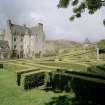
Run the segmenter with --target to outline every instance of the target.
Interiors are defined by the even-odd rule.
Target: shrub
[[[61,91],[59,92],[65,91],[67,92],[71,90],[71,77],[67,76],[63,74],[65,72],[63,71],[62,73],[62,70],[58,70],[51,72],[52,71],[39,70],[41,71],[36,71],[29,73],[23,74],[22,77],[22,83],[25,90],[31,89],[37,87],[44,85],[46,88],[49,88],[55,91]]]
[[[41,70],[38,68],[36,69],[30,69],[24,70],[17,72],[17,85],[20,86],[21,82],[21,75],[27,73],[29,73],[34,71]]]
[[[95,73],[94,74],[99,76],[99,75],[104,78],[105,76],[105,65],[103,63],[102,65],[98,65],[90,66],[91,67],[87,68],[87,71],[91,73],[91,74]]]
[[[45,72],[44,81],[44,85],[49,87],[50,85],[50,72]]]
[[[88,80],[78,78],[74,78],[72,81],[72,83],[71,83],[73,91],[74,91],[77,98],[77,99],[82,100],[84,100],[96,102],[104,102],[105,98],[105,84],[97,82],[97,78],[95,83],[95,80],[93,83],[92,79],[90,80],[86,79]]]
[[[71,78],[65,75],[62,75],[64,74],[59,72],[58,74],[58,71],[54,71],[56,72],[49,72],[48,76],[49,74],[49,76],[46,87],[50,87],[52,90],[62,92],[62,91],[66,91],[67,92],[71,90],[71,86],[70,83],[71,85],[70,81],[71,83]]]
[[[0,69],[3,69],[3,64],[0,64]]]
[[[44,77],[45,73],[42,71],[37,71],[29,73],[23,75],[22,78],[22,84],[25,90],[31,89],[36,87],[44,85]]]

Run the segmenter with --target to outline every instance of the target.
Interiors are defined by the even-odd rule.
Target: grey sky
[[[46,34],[47,39],[66,39],[71,40],[82,41],[86,38],[88,37],[91,41],[95,41],[100,39],[105,38],[105,28],[103,25],[102,21],[105,17],[105,7],[99,10],[93,15],[89,15],[85,13],[80,19],[76,19],[74,22],[70,22],[68,18],[72,15],[72,11],[70,6],[68,9],[59,9],[57,8],[58,0],[0,0],[0,30],[2,30],[3,29],[5,25],[5,21],[8,19],[11,19],[14,23],[19,24],[26,24],[30,26],[34,26],[35,25],[39,22],[42,22],[44,25],[44,30]]]

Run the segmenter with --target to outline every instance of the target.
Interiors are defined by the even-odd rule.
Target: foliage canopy
[[[98,47],[101,49],[105,49],[105,39],[102,40],[98,42]]]
[[[88,11],[89,14],[93,14],[99,9],[102,7],[103,7],[102,0],[59,0],[58,8],[67,8],[70,4],[73,8],[73,14],[70,18],[70,20],[74,20],[76,18],[80,18],[85,11]],[[105,25],[105,20],[103,20],[103,24]]]

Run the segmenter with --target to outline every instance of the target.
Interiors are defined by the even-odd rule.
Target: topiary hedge
[[[29,73],[34,71],[41,70],[38,68],[36,69],[30,69],[24,70],[17,72],[17,85],[20,86],[21,82],[21,75],[27,73]]]
[[[52,72],[50,72],[46,75],[48,75],[47,78],[46,82],[47,80],[47,82],[45,86],[47,87],[51,87],[49,88],[55,91],[60,91],[58,92],[67,91],[65,92],[71,91],[71,77],[64,75],[63,76],[63,72],[56,70],[58,71]]]
[[[0,69],[3,69],[3,64],[0,64]]]
[[[78,78],[74,78],[71,83],[72,88],[75,93],[76,96],[78,100],[83,100],[88,101],[95,102],[98,103],[96,102],[100,103],[105,102],[104,99],[105,101],[105,84],[91,81]]]
[[[21,82],[23,87],[24,87],[25,90],[31,89],[37,87],[44,85],[44,80],[45,72],[41,71],[34,71],[36,72],[27,73],[22,75],[22,82]]]
[[[70,84],[71,77],[64,75],[62,74],[66,71],[65,70],[63,71],[58,69],[54,71],[44,70],[40,70],[29,72],[27,70],[27,74],[25,71],[25,74],[22,70],[20,74],[19,72],[17,75],[17,78],[18,82],[16,83],[20,86],[21,84],[24,88],[26,90],[30,89],[44,85],[46,87],[44,88],[49,88],[55,91],[60,91],[60,92],[64,91],[68,91],[67,92],[71,90],[71,82]],[[23,72],[24,74],[21,76],[21,75]]]

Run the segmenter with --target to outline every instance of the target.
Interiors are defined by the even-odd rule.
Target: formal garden
[[[105,71],[104,73],[105,67],[104,63],[105,65],[104,59],[99,59],[101,60],[97,61],[96,54],[96,52],[94,51],[90,53],[87,53],[87,51],[76,50],[70,51],[67,52],[69,53],[64,53],[60,54],[57,56],[46,57],[33,59],[21,59],[5,61],[0,61],[0,104],[3,105],[88,105],[86,104],[91,105],[91,100],[88,102],[78,100],[76,99],[81,97],[77,97],[79,93],[77,93],[73,91],[77,91],[75,87],[81,88],[81,87],[76,86],[75,83],[78,84],[78,83],[83,85],[84,83],[88,84],[88,80],[89,81],[94,82],[94,86],[90,87],[88,88],[93,88],[93,91],[95,88],[93,87],[96,86],[102,90],[97,83],[102,85],[105,84],[103,80],[103,82],[100,80],[104,79]],[[71,82],[74,87],[72,89],[71,86]],[[95,73],[99,74],[94,76],[94,72]],[[89,75],[90,76],[89,78],[85,77]],[[80,79],[74,79],[72,78],[75,78],[75,77]],[[84,81],[86,82],[80,80],[82,79],[87,81]],[[91,71],[91,75],[86,73],[90,73]],[[81,92],[83,90],[77,90]],[[87,97],[86,95],[86,99],[90,99]],[[91,86],[91,83],[89,82],[90,86]],[[96,77],[98,78],[100,79],[96,79]],[[89,89],[86,91],[90,91]],[[82,87],[84,90],[85,88]]]

